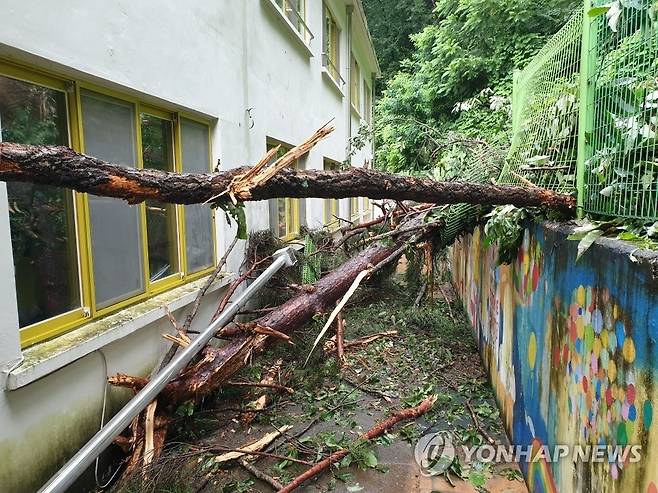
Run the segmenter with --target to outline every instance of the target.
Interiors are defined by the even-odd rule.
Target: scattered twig
[[[472,418],[473,423],[477,430],[486,440],[490,445],[495,445],[496,442],[481,425],[473,408],[471,404],[470,399],[466,400],[466,405]]]
[[[338,364],[342,367],[345,363],[344,352],[344,338],[345,324],[344,319],[341,313],[338,313],[336,320],[336,340],[337,360]]]
[[[440,283],[437,283],[438,287],[446,303],[449,315],[455,325],[457,325],[457,323],[456,319],[452,310],[452,305],[448,297]]]
[[[291,395],[295,392],[292,388],[277,384],[258,382],[260,383],[252,382],[240,382],[230,381],[224,384],[230,386],[245,387],[268,388],[277,390],[281,390],[286,392]]]
[[[178,335],[186,334],[198,312],[199,307],[203,298],[212,284],[214,283],[224,267],[230,254],[237,243],[238,239],[236,236],[218,263],[213,272],[207,279],[200,291],[197,294],[191,310],[181,328]],[[155,369],[150,376],[152,377],[171,361],[175,355],[179,346],[175,344],[173,344],[162,359],[162,361],[154,367]],[[176,328],[178,325],[172,322]]]
[[[200,450],[200,452],[207,452],[211,453],[216,452],[220,452],[235,453],[237,456],[233,460],[246,455],[264,457],[281,460],[287,460],[296,463],[309,466],[313,466],[313,463],[303,460],[277,454],[255,450],[224,447],[214,447]]]
[[[284,485],[272,477],[248,462],[244,460],[240,460],[239,464],[256,478],[269,484],[274,489],[278,491],[279,490],[284,488]]]
[[[237,449],[232,450],[214,458],[215,463],[221,463],[242,458],[244,456],[248,456],[260,451],[266,447],[279,436],[281,435],[282,431],[287,431],[293,427],[288,425],[281,428],[281,431],[275,431],[268,433],[258,440]]]
[[[422,285],[414,302],[413,306],[416,308],[420,306],[422,300],[425,295],[425,294],[427,290],[428,284],[425,280]]]

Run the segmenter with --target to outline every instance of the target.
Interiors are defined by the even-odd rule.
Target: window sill
[[[307,42],[303,35],[299,32],[275,2],[275,0],[261,0],[273,11],[276,16],[285,26],[290,32],[295,40],[304,51],[310,58],[314,57],[313,51],[311,49],[310,42]],[[311,35],[311,39],[313,39],[312,33]]]
[[[77,329],[48,341],[35,345],[23,350],[24,360],[20,366],[9,373],[6,384],[8,390],[18,389],[54,372],[71,363],[160,319],[166,317],[165,306],[172,312],[193,302],[206,281],[205,277],[196,281],[189,283],[103,318],[89,323]],[[213,292],[229,284],[233,276],[227,275],[216,281],[207,292]]]
[[[335,80],[327,69],[324,66],[322,69],[322,75],[324,80],[339,94],[341,98],[344,98],[345,94],[343,89],[340,87],[339,83]]]

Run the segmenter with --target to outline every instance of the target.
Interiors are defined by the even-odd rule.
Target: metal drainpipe
[[[250,298],[262,288],[275,273],[285,266],[291,266],[296,263],[290,247],[275,252],[272,263],[219,317],[181,352],[159,373],[117,414],[84,446],[40,489],[38,493],[64,493],[74,482],[113,441],[152,400],[163,390],[170,380],[176,376],[212,338],[218,330],[227,325]]]
[[[353,77],[352,70],[352,30],[354,5],[346,5],[347,23],[347,95],[347,118],[346,127],[347,131],[346,154],[346,158],[351,155],[352,149],[351,141],[352,131],[352,117],[351,113],[352,103],[352,90]]]

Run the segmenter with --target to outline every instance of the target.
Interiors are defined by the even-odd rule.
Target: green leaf
[[[602,189],[599,193],[605,197],[611,197],[614,192],[616,188],[616,186],[615,185],[611,185]]]
[[[578,252],[576,260],[577,261],[583,256],[596,240],[600,238],[603,234],[602,230],[597,229],[587,233],[583,239],[579,243],[577,248]]]
[[[654,182],[654,175],[653,171],[648,170],[642,177],[641,180],[645,191],[649,190],[653,184]]]
[[[346,488],[348,492],[353,493],[361,491],[364,489],[359,483],[356,483],[356,484],[348,486]]]
[[[247,240],[247,223],[244,205],[236,206],[236,215],[238,227],[237,238],[241,240]]]
[[[363,459],[363,463],[366,467],[371,468],[375,468],[378,464],[378,460],[374,453],[375,452],[369,451],[364,455]]]
[[[591,8],[588,12],[588,16],[591,18],[594,18],[607,14],[611,7],[611,5],[607,5],[603,6],[595,7]]]

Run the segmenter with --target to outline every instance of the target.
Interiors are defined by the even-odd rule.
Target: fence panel
[[[609,3],[598,0],[588,14],[591,19],[589,52],[584,55],[594,62],[592,73],[588,74],[588,91],[593,91],[584,109],[592,120],[592,129],[586,129],[587,152],[584,175],[583,205],[587,212],[604,215],[656,220],[658,216],[658,160],[656,156],[656,129],[658,125],[658,43],[655,8],[649,0],[628,0]]]
[[[513,102],[513,133],[511,147],[498,183],[520,185],[534,185],[568,193],[576,190],[576,167],[578,151],[579,114],[580,100],[580,74],[583,21],[583,13],[580,9],[561,30],[555,35],[523,70],[515,74]]]

